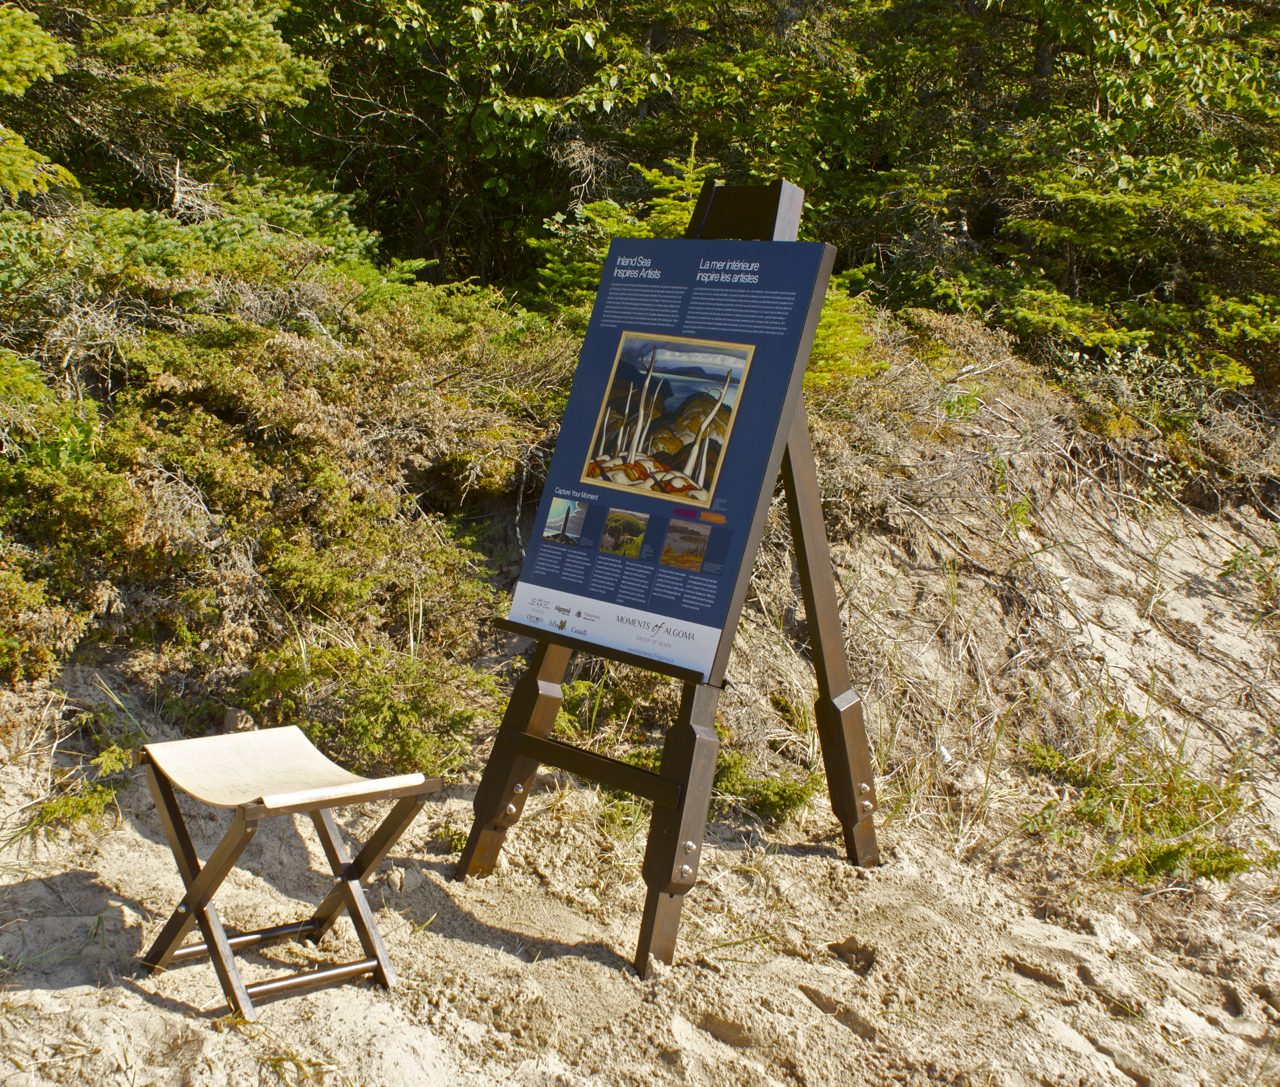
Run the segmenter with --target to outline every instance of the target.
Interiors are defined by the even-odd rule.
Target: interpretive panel
[[[619,238],[612,243],[578,365],[528,553],[513,598],[510,619],[581,640],[585,647],[613,648],[709,674],[725,625],[735,584],[759,504],[768,501],[775,480],[765,478],[794,373],[807,359],[798,357],[812,298],[825,289],[824,244]]]

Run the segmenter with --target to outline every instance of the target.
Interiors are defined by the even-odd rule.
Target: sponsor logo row
[[[648,636],[645,640],[662,637],[679,639],[691,643],[697,640],[695,632],[671,623],[656,616],[646,619],[615,613],[612,617],[614,624],[630,628]],[[527,611],[525,617],[526,621],[536,625],[547,625],[553,629],[564,630],[568,628],[574,635],[585,636],[589,633],[589,627],[576,625],[570,627],[568,618],[558,620],[535,611]],[[576,610],[557,604],[543,598],[534,597],[528,602],[532,608],[548,608],[564,616],[591,622],[599,622],[601,617],[597,614]]]

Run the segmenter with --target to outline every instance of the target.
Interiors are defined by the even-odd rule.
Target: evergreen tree
[[[49,79],[65,70],[65,60],[69,50],[41,29],[33,15],[16,7],[0,7],[0,101],[22,95],[36,81]],[[15,198],[19,193],[44,190],[54,180],[68,181],[66,173],[27,146],[21,135],[0,123],[0,189]]]
[[[33,2],[27,11],[0,8],[0,43],[12,40],[14,61],[0,100],[0,123],[26,143],[25,160],[42,164],[29,182],[9,189],[40,187],[55,175],[65,183],[71,174],[91,187],[99,200],[137,204],[155,202],[198,214],[208,211],[183,164],[214,165],[230,162],[245,143],[263,137],[276,110],[301,103],[303,94],[322,80],[318,65],[294,54],[275,27],[281,9],[261,0],[217,0],[209,4],[175,0],[90,0],[88,6]],[[45,164],[51,160],[62,164],[61,174]]]

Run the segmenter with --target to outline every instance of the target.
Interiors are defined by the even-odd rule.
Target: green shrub
[[[579,205],[567,213],[558,213],[541,223],[545,236],[529,239],[526,244],[541,255],[544,263],[537,273],[540,290],[530,298],[530,304],[557,309],[587,306],[594,297],[609,244],[612,238],[639,237],[670,238],[683,236],[695,202],[705,181],[716,178],[723,173],[718,163],[697,161],[695,136],[688,157],[664,159],[665,169],[651,169],[632,162],[632,168],[649,185],[649,196],[625,207],[609,199]]]
[[[1256,865],[1273,869],[1280,859],[1275,850],[1241,832],[1241,818],[1250,807],[1242,791],[1242,776],[1236,768],[1212,779],[1201,774],[1186,755],[1182,744],[1170,744],[1162,735],[1158,741],[1144,735],[1142,718],[1116,707],[1105,707],[1098,716],[1099,749],[1073,758],[1040,742],[1023,744],[1023,756],[1030,769],[1079,790],[1077,801],[1051,801],[1023,825],[1030,833],[1044,835],[1059,844],[1081,840],[1087,828],[1099,839],[1092,865],[1103,874],[1128,877],[1140,884],[1152,884],[1167,877],[1227,879]]]
[[[304,654],[299,646],[289,646],[263,655],[242,682],[242,702],[265,726],[298,724],[315,743],[345,764],[366,772],[386,770],[437,772],[457,765],[472,753],[469,732],[478,715],[477,704],[487,701],[496,693],[491,680],[470,670],[436,660],[425,660],[383,647],[312,647]]]
[[[720,805],[737,803],[767,820],[780,823],[785,821],[810,801],[816,789],[815,778],[801,779],[786,773],[771,777],[762,777],[752,769],[751,762],[745,754],[722,744],[718,757],[714,785],[717,800]]]
[[[828,290],[805,377],[806,389],[835,393],[853,381],[888,368],[889,361],[869,354],[875,336],[867,329],[873,311],[867,303],[851,296],[839,282],[833,281]]]
[[[160,650],[161,690],[166,670],[182,675],[183,698],[166,693],[163,712],[187,731],[214,725],[219,703],[246,703],[266,724],[297,722],[338,758],[362,767],[443,767],[461,759],[470,725],[492,698],[492,685],[467,667],[495,598],[489,568],[462,516],[469,503],[509,493],[533,444],[567,395],[571,342],[556,326],[487,288],[418,285],[412,261],[378,269],[368,262],[374,238],[349,223],[349,199],[311,190],[305,179],[270,183],[225,175],[208,191],[223,213],[192,223],[151,212],[80,205],[53,219],[0,210],[0,302],[10,323],[0,373],[0,675],[10,679],[48,671],[85,636],[102,645],[141,642]],[[67,810],[103,799],[89,788]],[[77,308],[74,329],[58,322],[69,304]]]

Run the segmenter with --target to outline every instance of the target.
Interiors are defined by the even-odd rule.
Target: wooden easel
[[[499,627],[534,638],[537,643],[529,668],[515,686],[474,801],[475,820],[454,877],[490,875],[509,828],[518,820],[540,765],[549,765],[654,802],[642,874],[648,889],[634,966],[642,977],[648,974],[651,954],[669,965],[673,960],[683,898],[696,882],[719,745],[714,726],[716,706],[723,684],[733,638],[724,638],[707,682],[700,673],[613,649],[593,648],[593,653],[683,680],[679,717],[667,734],[657,774],[549,738],[562,698],[561,685],[572,650],[584,648],[578,640],[535,627],[500,619]],[[879,863],[873,819],[876,792],[860,703],[852,689],[802,390],[798,382],[784,410],[768,479],[781,470],[818,687],[815,715],[833,810],[841,824],[849,858],[862,867]],[[760,187],[728,187],[708,180],[699,196],[686,234],[687,238],[796,241],[804,191],[782,180]],[[769,502],[761,501],[758,506],[724,630],[736,630]],[[801,346],[807,356],[816,327],[816,310]]]

